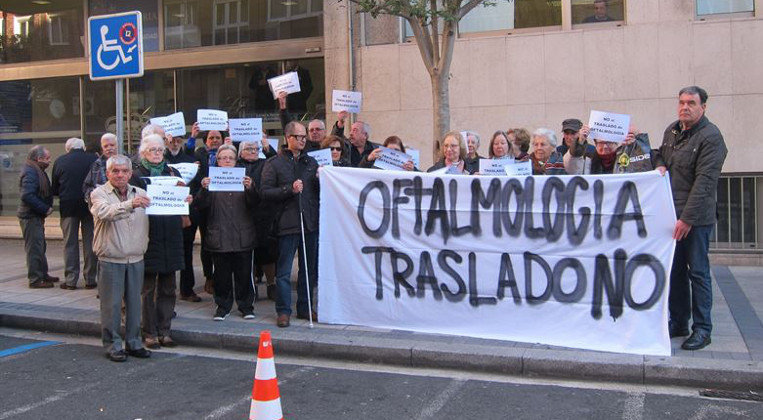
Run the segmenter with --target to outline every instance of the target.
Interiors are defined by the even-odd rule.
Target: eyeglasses
[[[252,152],[254,153],[259,151],[259,149],[258,148],[250,147],[245,147],[247,148],[243,148],[242,151]]]
[[[310,127],[309,132],[312,132],[325,131],[325,128],[311,128]]]
[[[220,156],[222,157],[217,157],[216,161],[235,161],[236,159],[236,157],[228,156]]]
[[[149,153],[162,153],[164,152],[164,148],[148,148],[147,151]]]
[[[294,134],[290,136],[293,137],[298,140],[301,141],[305,140],[306,136],[307,135],[294,135]]]
[[[331,151],[342,151],[342,147],[330,147]]]

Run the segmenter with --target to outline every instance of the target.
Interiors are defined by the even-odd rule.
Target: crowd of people
[[[319,164],[307,152],[329,148],[334,166],[371,168],[384,152],[371,138],[371,126],[359,120],[346,127],[348,114],[342,111],[329,134],[323,121],[311,120],[307,126],[291,119],[283,92],[278,97],[285,142],[275,151],[265,138],[235,144],[220,130],[201,131],[195,122],[188,138],[169,135],[160,126],[149,124],[144,128],[138,153],[130,157],[118,154],[116,135],[109,133],[102,135],[100,156],[85,152],[82,139],[66,141],[66,154],[55,160],[51,183],[45,171],[52,157],[43,146],[32,147],[20,178],[21,202],[18,213],[27,252],[29,288],[50,288],[59,280],[49,275],[45,254],[44,218],[53,212],[53,196],[59,196],[66,270],[61,289],[76,290],[79,275],[78,230],[82,231],[85,288],[99,288],[103,344],[111,361],[124,361],[128,355],[149,358],[151,349],[176,346],[170,333],[176,298],[176,273],[180,271],[179,298],[193,303],[203,300],[194,290],[193,245],[199,230],[205,291],[213,296],[216,308],[212,319],[222,322],[236,306],[244,320],[255,318],[253,303],[259,298],[256,284],[265,279],[267,298],[275,301],[277,327],[289,327],[292,313],[291,272],[295,255],[299,252],[296,318],[319,320],[311,301],[317,282],[319,191]],[[708,258],[709,237],[715,220],[715,187],[727,152],[720,130],[705,117],[707,93],[695,85],[679,91],[677,120],[666,128],[661,146],[652,150],[648,135],[631,127],[624,143],[616,143],[590,137],[590,128],[574,117],[561,122],[562,142],[553,130],[516,128],[494,131],[487,146],[488,160],[513,158],[515,162],[531,162],[533,175],[598,174],[669,171],[678,221],[673,232],[677,243],[669,297],[669,336],[689,336],[689,319],[693,319],[691,336],[682,344],[685,349],[696,350],[710,344],[712,300]],[[188,216],[145,215],[150,202],[145,190],[152,177],[181,175],[171,164],[194,163],[199,169],[189,182]],[[480,175],[480,136],[474,131],[450,131],[438,142],[440,157],[428,170],[459,174]],[[244,167],[243,191],[210,191],[210,167]],[[392,135],[381,142],[384,147],[406,153],[403,139]],[[122,308],[125,313],[125,337],[119,336]],[[400,170],[419,171],[411,159]]]

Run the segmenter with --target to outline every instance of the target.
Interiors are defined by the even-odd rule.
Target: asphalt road
[[[485,375],[470,376],[455,372],[433,372],[391,367],[339,363],[334,367],[308,360],[281,362],[276,354],[277,368],[284,418],[291,419],[549,419],[759,419],[763,418],[763,403],[700,397],[694,389],[651,389],[641,386],[620,386],[608,384],[542,384]],[[124,363],[109,362],[95,340],[41,337],[33,341],[27,334],[0,335],[0,419],[242,419],[248,416],[255,362],[220,351],[206,351],[207,356],[193,355],[193,349],[156,352],[147,360],[130,358]]]

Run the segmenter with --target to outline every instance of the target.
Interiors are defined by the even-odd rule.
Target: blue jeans
[[[669,301],[669,317],[672,324],[679,328],[687,327],[690,315],[693,320],[692,330],[704,330],[709,334],[712,330],[711,312],[712,306],[712,288],[708,255],[709,241],[713,226],[709,225],[692,227],[687,237],[677,242],[671,274]]]
[[[276,304],[276,313],[291,315],[291,271],[295,253],[299,250],[299,268],[297,288],[297,314],[304,317],[309,313],[305,274],[304,258],[302,246],[301,233],[279,236],[278,241],[279,254],[276,269],[276,285],[277,289]],[[306,248],[311,297],[314,297],[314,291],[317,284],[317,266],[318,232],[305,232],[305,248]]]

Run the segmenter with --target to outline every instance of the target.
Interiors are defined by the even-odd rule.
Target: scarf
[[[43,169],[39,166],[38,162],[31,160],[26,160],[26,164],[31,167],[34,168],[37,174],[39,182],[39,187],[38,191],[40,196],[46,198],[50,196],[51,192],[51,187],[50,182],[46,174]]]
[[[163,159],[159,164],[154,164],[150,162],[143,158],[141,161],[141,165],[145,168],[149,170],[149,176],[161,176],[165,169],[166,165],[165,161]]]

